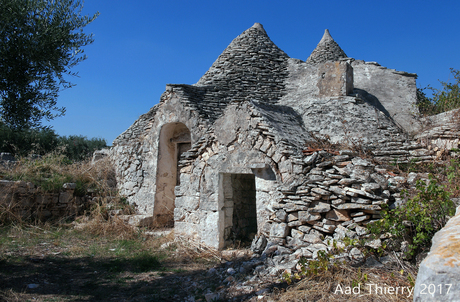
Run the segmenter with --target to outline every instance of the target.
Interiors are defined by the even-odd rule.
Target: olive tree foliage
[[[430,86],[422,89],[418,88],[417,91],[417,105],[421,114],[428,115],[432,115],[451,110],[458,108],[460,108],[460,71],[450,67],[451,74],[453,78],[446,82],[442,81],[439,81],[443,89],[437,89]],[[431,91],[433,97],[428,97],[425,92],[425,90]]]
[[[73,86],[65,77],[78,75],[70,69],[86,59],[81,48],[94,42],[93,34],[87,34],[83,32],[84,27],[96,19],[99,13],[92,16],[82,15],[83,4],[78,0],[0,0],[0,122],[11,129],[20,130],[40,127],[43,120],[50,120],[65,114],[65,108],[56,106],[58,94],[61,90]]]

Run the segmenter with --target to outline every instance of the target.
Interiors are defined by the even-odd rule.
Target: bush
[[[24,157],[32,154],[43,155],[57,151],[60,152],[69,159],[73,161],[80,161],[92,156],[94,151],[107,147],[106,140],[99,138],[95,138],[89,139],[84,136],[71,135],[59,137],[52,128],[48,128],[15,130],[8,127],[0,122],[0,152],[7,152],[17,157]]]
[[[454,79],[447,82],[440,81],[442,88],[441,90],[429,86],[425,88],[421,89],[417,89],[417,105],[421,114],[432,115],[451,110],[458,108],[460,108],[460,71],[453,68],[451,68],[451,73]],[[432,97],[430,98],[426,96],[424,90],[430,90],[432,93]]]
[[[100,149],[107,147],[106,141],[104,139],[98,138],[87,139],[85,136],[80,136],[72,135],[67,137],[65,136],[59,138],[59,144],[63,149],[63,154],[71,160],[76,161],[80,161],[92,156],[93,152]]]
[[[30,154],[34,154],[43,155],[52,151],[55,150],[59,143],[59,138],[52,128],[30,129],[17,130],[8,128],[7,126],[0,122],[0,152],[7,152],[12,154],[15,156],[26,156]]]
[[[434,177],[430,174],[428,183],[422,180],[417,181],[416,188],[416,193],[414,197],[408,199],[407,202],[392,210],[384,209],[381,214],[383,219],[375,223],[368,225],[371,232],[377,235],[387,232],[393,235],[398,239],[409,242],[409,249],[406,256],[410,258],[431,246],[431,240],[435,233],[441,229],[447,222],[450,216],[454,215],[455,211],[455,206],[450,198],[450,194],[445,185],[440,185]],[[407,191],[403,191],[402,196],[407,198]]]

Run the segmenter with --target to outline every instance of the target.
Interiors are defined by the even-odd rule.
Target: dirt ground
[[[11,230],[4,230],[1,238],[0,271],[0,301],[183,301],[191,295],[198,300],[204,297],[204,288],[217,288],[219,284],[213,285],[213,278],[207,275],[208,269],[219,264],[211,258],[198,258],[175,255],[170,250],[160,255],[149,256],[146,252],[137,257],[130,257],[131,249],[146,247],[129,241],[111,240],[75,236],[71,238],[63,235],[57,238],[35,234],[17,238]],[[123,242],[127,251],[123,252]]]
[[[265,280],[255,277],[252,272],[230,276],[225,273],[229,267],[238,268],[238,262],[248,260],[249,255],[216,253],[191,246],[183,245],[174,240],[173,234],[154,235],[150,232],[144,233],[125,233],[126,238],[90,233],[96,229],[78,230],[74,228],[44,228],[33,226],[25,226],[15,227],[0,227],[0,301],[192,301],[244,301],[386,301],[411,301],[410,297],[400,296],[396,297],[379,295],[359,297],[335,294],[338,283],[347,286],[357,281],[403,286],[410,286],[406,276],[399,274],[401,268],[397,265],[393,268],[366,269],[346,267],[333,268],[311,278],[307,278],[289,285],[278,277]]]

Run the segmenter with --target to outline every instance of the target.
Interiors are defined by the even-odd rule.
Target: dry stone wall
[[[421,125],[417,118],[418,114],[418,110],[416,106],[416,82],[417,74],[399,71],[381,66],[375,62],[367,62],[360,60],[352,60],[350,62],[354,72],[354,93],[359,97],[389,117],[405,132],[413,135],[421,130]]]
[[[128,129],[114,141],[111,156],[114,162],[117,178],[121,180],[118,185],[120,193],[127,198],[130,203],[136,205],[140,214],[152,214],[155,210],[153,201],[157,192],[157,171],[161,130],[167,124],[182,123],[190,131],[191,139],[194,143],[206,132],[209,125],[208,120],[190,99],[188,99],[188,95],[184,95],[182,87],[171,85],[162,96],[159,104],[155,106],[146,114],[142,116]]]
[[[121,179],[121,192],[145,214],[154,213],[159,191],[165,191],[161,182],[165,171],[160,172],[161,150],[161,134],[165,126],[174,123],[182,123],[191,132],[191,149],[181,155],[178,162],[180,183],[174,190],[175,205],[174,216],[176,231],[187,233],[212,246],[222,247],[229,235],[222,235],[232,227],[233,215],[222,216],[224,207],[229,214],[232,208],[230,195],[221,192],[225,182],[243,174],[255,175],[258,232],[268,238],[278,238],[281,244],[303,244],[303,239],[313,235],[333,237],[344,228],[353,232],[373,219],[377,219],[382,205],[393,202],[399,195],[388,183],[395,184],[403,180],[391,179],[377,167],[350,154],[331,156],[326,153],[302,154],[302,150],[317,137],[327,138],[333,143],[347,144],[375,157],[376,162],[404,162],[431,160],[436,154],[422,144],[412,141],[408,133],[415,124],[411,115],[412,106],[415,102],[415,75],[384,68],[375,63],[359,61],[347,57],[327,32],[307,62],[290,58],[271,41],[260,24],[256,24],[232,41],[202,78],[194,85],[168,85],[158,105],[140,119],[114,142],[113,154],[117,161],[117,172]]]
[[[51,220],[57,220],[68,217],[73,217],[77,215],[83,214],[84,210],[88,209],[91,197],[86,197],[75,196],[74,192],[76,187],[76,183],[66,183],[60,192],[54,193],[43,192],[40,188],[36,187],[33,183],[22,181],[14,181],[0,180],[0,204],[2,209],[3,215],[11,215],[24,220],[38,220],[42,221]]]
[[[456,109],[451,111],[438,114],[438,115],[426,117],[420,121],[424,126],[424,128],[415,138],[421,142],[425,148],[428,148],[436,153],[439,158],[445,150],[459,149],[460,137],[460,110]]]
[[[369,161],[356,156],[353,152],[344,150],[338,155],[333,155],[325,151],[317,151],[305,157],[304,162],[307,166],[306,173],[298,178],[295,183],[281,189],[283,195],[273,207],[273,213],[267,223],[271,223],[270,228],[266,228],[265,236],[281,244],[294,249],[305,248],[305,257],[313,257],[311,248],[307,248],[313,244],[321,244],[323,239],[327,237],[340,240],[345,237],[354,238],[367,234],[366,224],[380,218],[380,212],[383,204],[391,206],[398,200],[401,187],[408,181],[403,177],[392,177],[384,168],[377,166]]]
[[[344,65],[349,64],[353,70],[353,90],[350,94],[348,90],[340,96],[332,93],[329,97],[320,91],[319,83],[323,82],[324,67],[333,63],[312,64],[294,59],[288,59],[288,66],[289,76],[286,82],[286,92],[280,100],[279,104],[291,107],[301,115],[308,131],[321,136],[327,136],[333,142],[349,142],[353,137],[354,143],[367,144],[383,144],[393,141],[407,140],[411,134],[420,129],[420,122],[416,117],[415,97],[416,87],[416,75],[397,71],[382,67],[375,63],[346,58],[333,64]],[[332,91],[336,91],[349,84],[349,80],[340,82]],[[346,78],[347,71],[343,71],[335,77]]]
[[[330,34],[328,30],[326,29],[322,38],[307,60],[307,63],[312,63],[312,64],[329,62],[332,61],[338,61],[343,58],[347,58],[347,55],[345,53],[340,47],[333,39]]]
[[[383,204],[392,206],[396,202],[400,202],[399,192],[407,182],[406,178],[393,176],[382,167],[356,156],[354,152],[343,150],[340,155],[334,155],[325,151],[318,151],[311,154],[299,156],[299,146],[286,144],[283,140],[290,141],[288,132],[277,132],[270,125],[269,117],[273,117],[273,112],[266,112],[251,102],[233,105],[227,108],[225,114],[216,122],[216,126],[226,125],[225,131],[210,130],[206,136],[196,142],[192,147],[181,159],[181,186],[176,188],[175,228],[178,233],[186,233],[192,230],[195,237],[212,246],[223,247],[225,241],[218,230],[214,233],[205,230],[212,224],[218,225],[226,219],[219,214],[226,202],[219,199],[221,192],[215,190],[222,186],[221,174],[255,174],[258,234],[280,246],[288,246],[294,250],[311,245],[312,237],[316,241],[326,237],[339,238],[345,233],[354,237],[365,234],[365,225],[371,221],[380,218],[379,213]],[[249,109],[249,116],[241,114]],[[224,121],[233,121],[233,127]],[[247,128],[243,127],[243,121],[247,121]],[[300,131],[302,126],[300,119],[298,126]],[[304,142],[312,138],[304,137]],[[410,182],[415,183],[414,175]],[[295,133],[291,125],[291,134]]]

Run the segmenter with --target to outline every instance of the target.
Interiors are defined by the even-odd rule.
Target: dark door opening
[[[244,246],[250,244],[257,233],[257,221],[256,196],[255,175],[251,174],[224,174],[224,200],[225,222],[224,235],[225,245],[231,245],[231,244]]]

